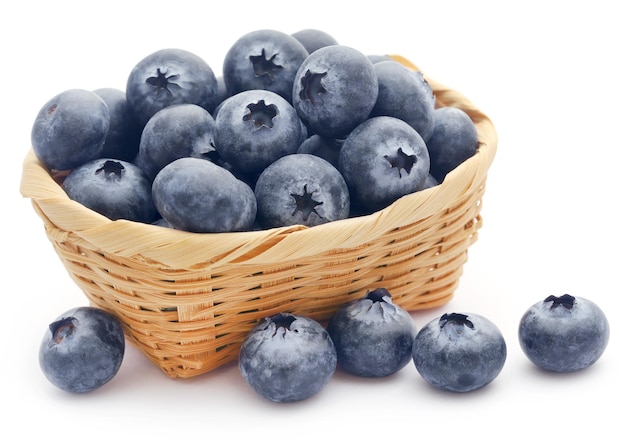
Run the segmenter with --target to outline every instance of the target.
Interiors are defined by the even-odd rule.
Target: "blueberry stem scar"
[[[575,297],[568,294],[564,294],[563,296],[557,297],[553,295],[548,296],[543,302],[552,302],[551,309],[557,308],[558,306],[562,306],[567,309],[572,309],[575,301]]]
[[[440,328],[442,328],[448,324],[464,325],[471,329],[474,329],[474,324],[469,320],[467,315],[458,313],[446,313],[440,318],[439,323]]]

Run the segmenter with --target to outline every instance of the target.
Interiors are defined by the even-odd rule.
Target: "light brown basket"
[[[476,241],[478,229],[483,225],[480,213],[487,173],[497,149],[497,136],[492,122],[463,95],[427,77],[435,93],[438,106],[456,106],[467,112],[476,124],[480,144],[477,154],[449,174],[441,185],[404,197],[379,212],[309,228],[296,226],[249,232],[209,234],[191,233],[123,220],[113,221],[70,200],[30,149],[24,161],[20,193],[29,199],[43,221],[46,233],[71,277],[84,292],[92,305],[111,311],[122,320],[128,339],[169,376],[186,378],[204,373],[236,359],[240,343],[260,318],[282,311],[298,313],[323,321],[327,320],[339,305],[377,287],[386,287],[391,293],[395,303],[410,311],[437,307],[450,300],[458,284],[469,246]],[[406,59],[396,59],[414,68]]]

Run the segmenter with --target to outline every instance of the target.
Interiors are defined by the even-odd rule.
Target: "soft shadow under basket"
[[[458,284],[469,246],[475,242],[482,223],[480,212],[487,174],[497,149],[497,136],[493,123],[462,94],[426,77],[434,91],[438,106],[453,106],[465,110],[477,126],[480,146],[476,154],[449,174],[439,186],[403,197],[388,207],[371,215],[347,219],[309,228],[297,226],[238,233],[197,234],[123,220],[113,221],[70,200],[30,149],[24,161],[20,193],[29,199],[43,222],[47,235],[71,277],[83,291],[92,305],[108,310],[121,319],[128,339],[169,376],[187,378],[207,372],[236,359],[241,341],[261,318],[285,310],[324,321],[343,303],[360,297],[376,287],[385,287],[391,292],[394,302],[410,311],[437,307],[449,301]],[[410,67],[416,68],[401,56],[395,58]]]

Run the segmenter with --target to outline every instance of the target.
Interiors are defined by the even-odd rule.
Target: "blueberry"
[[[277,227],[300,224],[308,226],[313,226],[345,218],[350,214],[350,200],[348,188],[340,172],[328,162],[320,157],[309,154],[292,154],[281,158],[267,167],[261,174],[256,182],[255,193],[258,205],[258,222],[265,227]]]
[[[341,45],[331,45],[319,49],[309,55],[298,69],[293,86],[293,104],[311,134],[317,134],[331,138],[344,138],[357,126],[368,118],[376,102],[378,94],[378,83],[374,66],[365,55],[353,48]]]
[[[520,321],[518,333],[521,348],[530,361],[542,369],[555,372],[571,372],[584,369],[595,363],[601,356],[607,346],[610,332],[608,321],[604,313],[594,302],[582,297],[565,294],[559,297],[551,295],[544,300],[536,303],[525,312]]]
[[[391,116],[403,120],[416,130],[425,142],[432,135],[435,125],[435,98],[431,86],[422,78],[420,73],[410,70],[403,65],[395,61],[383,61],[375,63],[374,67],[378,80],[379,91],[377,100],[370,117],[381,116]]]
[[[300,120],[295,110],[286,100],[276,93],[265,90],[248,90],[239,93],[225,100],[221,106],[215,120],[216,130],[216,147],[219,154],[223,159],[235,168],[246,173],[257,174],[279,158],[296,152],[304,137]]]
[[[321,324],[310,318],[290,313],[280,313],[265,319],[255,326],[245,339],[240,348],[238,361],[241,374],[247,384],[262,397],[275,402],[294,402],[309,398],[321,391],[330,380],[336,369],[337,355],[332,341],[327,332]]]
[[[354,300],[343,305],[336,311],[329,322],[327,330],[336,347],[338,366],[348,373],[365,377],[381,377],[388,376],[400,370],[411,361],[413,341],[417,332],[415,324],[410,314],[405,310],[392,302],[392,296],[386,288],[377,288],[359,299]]]
[[[271,91],[278,94],[291,103],[291,93],[296,72],[308,54],[304,46],[294,37],[285,33],[271,29],[263,29],[250,32],[242,36],[230,47],[225,56],[223,66],[223,75],[228,93],[232,95],[247,90],[259,89]]]
[[[217,79],[211,67],[199,56],[186,50],[173,48],[165,48],[149,54],[139,61],[130,72],[126,86],[126,95],[128,103],[140,124],[144,126],[156,112],[168,106],[176,104],[197,104],[212,113],[218,103],[218,88]]]
[[[304,154],[312,154],[320,157],[330,162],[333,166],[338,167],[339,155],[343,141],[342,139],[335,139],[323,137],[319,135],[315,134],[308,137],[301,143],[296,152]]]
[[[396,61],[391,57],[387,55],[373,54],[369,55],[368,54],[368,59],[374,64],[384,61]]]
[[[478,146],[477,130],[471,118],[461,109],[454,107],[442,107],[435,110],[435,121],[434,130],[430,138],[426,141],[431,160],[431,174],[441,183],[447,174],[476,153]]]
[[[437,186],[440,184],[429,172],[424,182],[420,188],[420,190],[422,190]]]
[[[83,393],[95,390],[113,379],[119,370],[122,363],[125,349],[125,340],[121,322],[110,313],[95,307],[77,307],[64,313],[52,322],[45,333],[39,348],[39,364],[44,375],[55,386],[65,391],[75,393]]]
[[[63,181],[62,186],[69,198],[113,220],[122,219],[146,223],[151,223],[160,217],[152,201],[151,184],[143,171],[132,163],[119,160],[100,158],[88,162],[74,169]]]
[[[228,232],[248,230],[254,222],[257,208],[255,196],[251,188],[227,170],[208,160],[192,157],[178,159],[165,166],[157,175],[152,186],[152,192],[155,205],[160,214],[173,228],[193,232]]]
[[[39,111],[32,126],[31,137],[33,151],[37,157],[49,170],[66,171],[100,156],[110,124],[110,113],[106,104],[95,92],[79,89],[69,89],[58,94],[45,103]]]
[[[142,132],[135,164],[143,169],[149,179],[153,180],[158,172],[166,165],[177,159],[185,157],[194,157],[210,160],[215,158],[215,121],[213,117],[206,109],[194,104],[178,104],[169,106],[157,112],[147,123]]]
[[[413,361],[418,372],[428,383],[439,389],[455,392],[467,392],[481,388],[490,383],[499,375],[505,363],[507,352],[506,343],[499,329],[489,320],[477,314],[446,313],[439,318],[431,321],[419,330],[413,344]]]
[[[339,44],[335,38],[329,34],[319,29],[311,28],[303,29],[292,34],[292,36],[302,43],[309,54],[320,48],[332,45],[336,45]]]
[[[110,116],[110,123],[109,127],[100,157],[105,158],[119,159],[129,162],[133,161],[138,151],[142,127],[135,118],[127,102],[125,92],[115,88],[101,88],[93,91],[106,103],[109,110]]]
[[[402,196],[415,192],[421,188],[425,181],[429,172],[429,157],[426,145],[420,135],[403,120],[387,116],[379,116],[368,119],[352,131],[344,142],[339,155],[339,168],[350,190],[351,199],[366,211],[375,211],[385,207]]]

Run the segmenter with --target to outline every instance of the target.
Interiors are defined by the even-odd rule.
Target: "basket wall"
[[[411,311],[440,306],[450,300],[458,284],[470,245],[476,241],[482,222],[480,213],[488,169],[495,155],[497,139],[492,122],[461,94],[427,78],[436,94],[438,106],[457,106],[468,113],[477,126],[480,145],[477,154],[449,174],[441,185],[403,198],[377,213],[309,228],[298,226],[250,232],[214,234],[196,234],[122,220],[112,221],[70,200],[30,150],[24,162],[21,193],[29,199],[43,222],[47,235],[71,277],[94,305],[110,311],[122,320],[128,339],[169,376],[186,378],[204,373],[236,359],[241,342],[260,318],[282,311],[290,311],[324,321],[344,302],[360,297],[375,287],[385,287],[392,293],[395,303]]]

